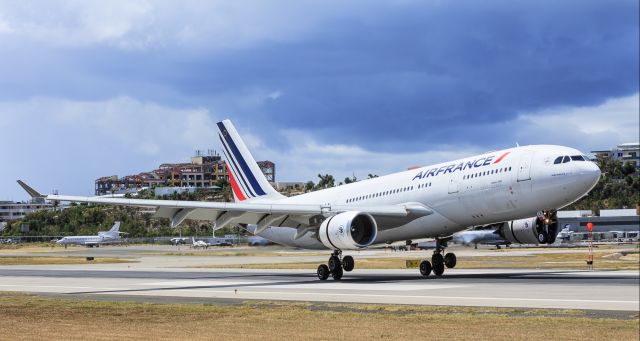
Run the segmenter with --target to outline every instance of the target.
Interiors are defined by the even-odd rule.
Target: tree
[[[379,175],[369,173],[368,175],[368,179],[377,178],[378,176]]]
[[[633,165],[629,166],[618,161],[607,158],[600,158],[597,162],[602,172],[602,176],[600,180],[590,193],[577,202],[566,208],[566,210],[579,210],[588,209],[596,212],[601,209],[610,209],[634,207],[640,204],[640,176]]]
[[[629,162],[625,162],[623,166],[622,167],[622,173],[625,175],[632,175],[636,172],[636,168],[633,164]]]
[[[232,195],[232,189],[228,180],[224,179],[218,179],[220,180],[216,181],[215,186],[220,187],[220,191],[219,192],[222,197],[223,201],[228,202],[232,201],[233,196]]]
[[[357,182],[358,180],[354,174],[353,177],[346,177],[344,180],[344,184],[347,184]]]
[[[305,186],[305,190],[308,192],[313,190],[315,186],[315,185],[312,181],[308,181]]]
[[[319,174],[318,175],[318,176],[320,180],[316,186],[316,189],[322,189],[332,187],[336,186],[335,185],[335,180],[333,176],[328,174],[323,175]]]

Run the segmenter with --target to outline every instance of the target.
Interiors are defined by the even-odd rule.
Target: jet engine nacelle
[[[350,211],[338,214],[323,221],[318,232],[320,241],[328,248],[336,250],[351,250],[363,248],[371,245],[375,240],[377,236],[377,225],[375,220],[370,214],[356,211]]]
[[[522,219],[503,223],[499,230],[500,236],[512,243],[523,244],[551,244],[555,242],[558,230],[557,220],[553,216],[553,219],[545,215],[537,217]]]

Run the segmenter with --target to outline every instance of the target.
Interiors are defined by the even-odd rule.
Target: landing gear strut
[[[428,277],[432,272],[438,277],[442,276],[446,268],[454,268],[457,263],[457,259],[454,253],[448,253],[443,256],[444,251],[446,247],[446,240],[436,238],[436,248],[431,258],[431,261],[427,260],[423,260],[420,264],[420,272],[423,276]]]
[[[355,262],[352,256],[348,256],[342,257],[342,252],[339,250],[335,250],[331,255],[326,265],[324,264],[319,265],[317,271],[317,275],[320,280],[327,280],[330,275],[334,280],[340,280],[345,272],[343,271],[349,272],[353,270],[355,266]]]

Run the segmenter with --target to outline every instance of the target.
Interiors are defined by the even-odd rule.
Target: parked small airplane
[[[453,235],[452,242],[457,244],[461,244],[465,246],[469,246],[474,245],[475,248],[477,248],[478,244],[489,245],[495,245],[498,250],[501,245],[509,246],[512,243],[499,234],[502,232],[498,229],[483,229],[481,230],[471,230],[459,232]]]
[[[211,244],[201,240],[196,241],[195,238],[192,237],[192,248],[196,249],[201,248],[208,249],[209,246],[211,246]]]
[[[559,238],[561,242],[569,242],[571,237],[573,233],[574,232],[570,230],[570,227],[565,227],[560,231],[558,235],[558,240]]]
[[[70,236],[64,237],[55,242],[58,244],[64,244],[65,246],[73,244],[74,245],[84,245],[88,247],[98,247],[101,245],[119,243],[121,242],[120,234],[124,233],[119,231],[120,226],[120,222],[115,222],[112,228],[108,231],[104,231],[98,232],[98,235],[94,236]]]
[[[170,240],[173,245],[178,246],[176,245],[186,244],[188,238],[184,237],[174,237],[176,238],[171,238]]]
[[[222,247],[229,246],[233,246],[233,243],[228,240],[229,239],[221,238],[214,238],[212,243],[209,245],[212,246]]]

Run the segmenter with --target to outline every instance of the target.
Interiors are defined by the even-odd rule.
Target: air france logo
[[[457,164],[452,164],[443,166],[439,168],[435,168],[424,171],[420,171],[412,180],[428,178],[437,176],[441,174],[453,173],[458,171],[462,171],[468,169],[477,168],[487,166],[492,164],[496,164],[503,160],[510,152],[507,152],[494,161],[495,156],[494,155],[460,163],[456,165]]]

